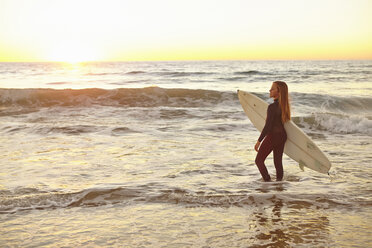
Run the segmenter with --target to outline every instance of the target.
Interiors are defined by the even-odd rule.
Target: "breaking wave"
[[[318,113],[310,116],[300,117],[296,117],[292,118],[295,123],[301,127],[304,127],[311,130],[316,130],[327,131],[332,133],[349,134],[357,134],[372,135],[372,119],[366,117],[360,116],[350,116],[337,114],[327,113]]]
[[[223,103],[231,101],[235,103],[238,103],[235,93],[227,92],[221,92],[210,90],[174,89],[167,89],[156,87],[149,87],[145,88],[126,88],[110,90],[96,88],[75,90],[71,89],[58,90],[52,89],[0,89],[0,103],[2,107],[16,106],[29,107],[75,106],[88,106],[92,105],[113,106],[142,107],[170,106],[173,107],[200,107]]]
[[[121,187],[91,188],[76,192],[62,192],[54,191],[50,192],[29,188],[19,189],[16,191],[0,191],[0,213],[13,213],[26,210],[41,210],[53,208],[84,207],[94,207],[103,205],[122,204],[151,203],[162,203],[183,205],[197,207],[248,207],[254,205],[272,205],[281,202],[293,207],[310,208],[328,208],[339,207],[343,208],[358,207],[366,205],[371,205],[371,202],[360,201],[359,199],[355,199],[353,203],[348,203],[341,201],[342,197],[330,197],[325,195],[313,194],[305,194],[300,197],[298,195],[270,193],[230,192],[225,191],[220,193],[194,192],[180,188],[156,189],[147,185],[136,187]],[[274,182],[272,187],[279,187]]]
[[[148,87],[146,88],[123,88],[110,90],[106,89],[93,88],[76,90],[70,89],[59,90],[55,89],[0,89],[0,116],[25,114],[37,111],[42,108],[55,107],[92,107],[96,106],[123,107],[127,108],[134,107],[148,108],[161,107],[168,111],[160,115],[174,118],[176,114],[185,118],[194,116],[192,110],[199,108],[206,108],[233,106],[238,111],[242,110],[236,93],[199,89],[168,89],[156,87]],[[293,121],[301,127],[335,133],[372,135],[372,98],[364,97],[342,97],[325,95],[297,93],[295,92],[291,94],[293,108],[302,110],[302,116],[294,116]],[[50,132],[76,133],[83,129],[89,132],[95,131],[81,126],[63,128],[59,130],[53,130]],[[266,93],[254,93],[266,101],[269,101]],[[184,110],[171,110],[164,108],[181,108]],[[223,118],[232,118],[230,115]],[[211,115],[217,113],[211,112]]]
[[[309,94],[299,93],[295,92],[290,94],[291,99],[294,106],[303,107],[309,107],[319,109],[323,111],[323,112],[328,111],[336,113],[372,113],[372,98],[368,97],[344,97],[327,95],[317,94]]]

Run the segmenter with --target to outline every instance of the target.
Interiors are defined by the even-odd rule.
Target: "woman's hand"
[[[260,146],[260,141],[256,141],[258,142],[256,143],[254,148],[258,153],[258,150]]]

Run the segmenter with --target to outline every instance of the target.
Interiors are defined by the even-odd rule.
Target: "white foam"
[[[372,135],[372,120],[369,119],[363,116],[356,116],[336,115],[332,115],[317,114],[315,117],[315,123],[316,123],[325,129],[334,133],[358,133],[363,134]]]

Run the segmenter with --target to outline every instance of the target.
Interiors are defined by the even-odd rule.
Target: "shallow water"
[[[2,247],[33,247],[37,246],[64,247],[78,246],[183,247],[372,247],[371,230],[372,210],[371,188],[372,83],[372,61],[219,61],[205,62],[100,63],[80,65],[33,63],[0,63],[0,165],[0,243]],[[263,183],[254,162],[256,153],[253,147],[259,135],[243,112],[236,95],[236,89],[250,91],[270,102],[267,93],[272,81],[278,79],[286,81],[291,92],[293,119],[327,155],[333,164],[329,176],[306,169],[302,172],[296,163],[285,155],[283,161],[285,174],[283,183]],[[271,154],[266,163],[271,174],[275,174]]]

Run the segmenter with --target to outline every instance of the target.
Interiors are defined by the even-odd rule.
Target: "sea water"
[[[372,61],[171,61],[167,62],[112,62],[71,64],[57,63],[0,63],[0,247],[372,247]],[[303,172],[296,162],[284,155],[284,182],[264,183],[254,162],[256,154],[254,146],[260,133],[253,126],[242,110],[236,93],[237,89],[251,92],[270,103],[269,90],[274,80],[287,81],[291,98],[292,120],[308,134],[333,163],[329,176],[305,168]],[[271,154],[266,161],[269,172],[276,176]]]

